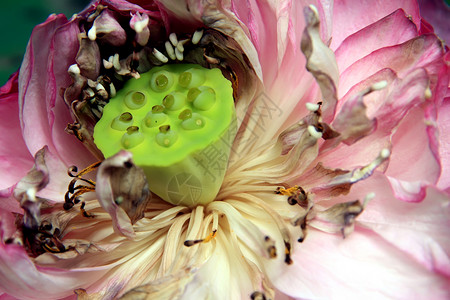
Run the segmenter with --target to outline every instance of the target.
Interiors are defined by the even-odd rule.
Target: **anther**
[[[425,98],[425,99],[429,100],[427,99],[431,99],[432,95],[432,92],[430,88],[428,86],[427,89],[426,89],[424,94]]]
[[[387,88],[388,82],[385,80],[378,82],[372,85],[371,88],[374,91],[380,90],[385,88],[386,86]]]
[[[178,43],[178,39],[177,38],[176,33],[172,33],[169,35],[169,39],[173,46],[176,47]]]
[[[158,50],[155,48],[154,47],[153,52],[152,52],[154,56],[160,61],[164,63],[167,63],[168,62],[168,58]]]
[[[277,253],[274,241],[268,236],[265,236],[264,240],[267,246],[267,252],[270,258],[275,258],[277,257]]]
[[[112,60],[115,70],[118,71],[122,68],[121,67],[119,59],[119,54],[117,53],[113,56]]]
[[[322,133],[318,131],[317,130],[314,125],[309,125],[307,129],[308,129],[309,134],[316,139],[320,139],[322,137]]]
[[[94,23],[90,30],[88,32],[88,37],[91,41],[95,41],[96,39],[96,28],[95,23]]]
[[[78,75],[80,74],[80,70],[78,65],[76,64],[72,64],[68,69],[68,73],[72,75]]]
[[[174,49],[172,45],[169,41],[166,41],[165,44],[165,48],[168,55],[172,60],[175,60],[176,58]]]
[[[199,31],[195,31],[192,37],[192,44],[198,44],[201,39],[203,35],[203,30],[197,30]]]
[[[320,107],[320,105],[318,104],[307,102],[306,105],[306,107],[309,111],[314,112],[318,111]]]
[[[201,243],[205,243],[209,242],[216,237],[217,233],[217,230],[213,230],[207,237],[203,239],[191,240],[186,240],[184,243],[184,244],[186,247],[190,247],[197,244]]]
[[[179,51],[179,49],[177,48],[175,48],[175,55],[177,59],[177,60],[182,61],[184,58],[183,52]]]

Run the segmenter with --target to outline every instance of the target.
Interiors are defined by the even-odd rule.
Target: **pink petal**
[[[431,146],[431,140],[434,136],[428,136],[428,132],[424,112],[422,108],[417,107],[411,110],[406,117],[402,121],[392,137],[392,146],[390,161],[386,174],[392,183],[395,193],[399,199],[407,201],[419,201],[423,199],[424,195],[424,189],[427,185],[431,185],[436,183],[440,173],[440,163],[434,155]]]
[[[356,220],[363,226],[367,227],[376,232],[384,239],[408,255],[425,268],[431,272],[444,274],[450,277],[450,237],[447,232],[450,225],[450,198],[441,192],[433,188],[426,189],[426,198],[420,203],[409,203],[396,199],[390,188],[387,179],[382,174],[375,174],[372,178],[355,185],[350,193],[350,197],[360,197],[372,191],[376,193],[375,198],[366,206],[366,210]]]
[[[68,23],[63,15],[56,16],[52,14],[46,22],[34,28],[20,72],[19,81],[19,99],[21,124],[25,141],[30,152],[33,154],[47,144],[51,152],[61,157],[62,161],[69,165],[88,165],[92,157],[80,142],[73,136],[66,134],[64,130],[68,123],[73,122],[66,104],[61,96],[61,89],[70,85],[71,79],[67,72],[69,65],[73,63],[78,47],[77,34],[79,30],[76,18]]]
[[[437,74],[442,66],[442,60],[443,50],[440,42],[435,35],[424,35],[395,46],[383,48],[375,51],[354,63],[341,73],[341,79],[339,89],[340,98],[347,93],[353,84],[360,81],[385,68],[389,68],[396,72],[400,78],[404,77],[410,72],[416,68],[423,67],[427,69],[428,73],[433,74]]]
[[[440,142],[439,152],[441,160],[442,170],[437,186],[442,189],[448,189],[450,186],[450,98],[446,98],[443,103],[443,104],[439,109],[437,122],[439,131],[439,144]]]
[[[333,28],[331,48],[336,49],[342,42],[345,38],[365,27],[390,14],[400,8],[404,10],[406,14],[411,16],[412,21],[418,26],[420,23],[419,7],[415,1],[410,1],[404,0],[383,2],[372,0],[367,0],[359,1],[357,5],[351,1],[339,0],[334,2],[333,11]]]
[[[0,89],[0,119],[8,121],[0,123],[0,130],[2,133],[0,136],[0,144],[9,146],[0,147],[0,190],[8,188],[19,181],[33,165],[33,159],[28,151],[22,136],[19,119],[18,90],[18,74],[16,71],[12,76],[8,82]]]
[[[104,274],[106,270],[85,269],[74,269],[70,270],[36,266],[28,256],[22,247],[14,244],[6,245],[2,243],[0,245],[0,289],[10,295],[19,299],[58,299],[73,295],[73,290],[85,286],[89,286]]]
[[[414,23],[407,17],[402,9],[399,9],[391,14],[351,35],[344,40],[335,53],[339,68],[339,70],[343,71],[353,63],[374,51],[378,49],[403,43],[404,42],[417,36],[417,29]]]
[[[296,243],[293,255],[294,265],[284,267],[278,274],[272,274],[275,285],[279,290],[291,296],[309,299],[419,299],[447,299],[450,295],[448,287],[448,278],[429,272],[409,257],[386,241],[380,236],[369,230],[358,228],[345,240],[339,235],[333,235],[310,229],[304,243]]]

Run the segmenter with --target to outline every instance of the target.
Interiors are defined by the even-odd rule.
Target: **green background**
[[[19,68],[25,51],[28,40],[34,26],[45,21],[48,16],[52,13],[63,13],[69,18],[75,13],[80,11],[91,1],[87,0],[1,0],[0,9],[0,32],[1,36],[0,49],[0,86],[4,85],[11,74]]]

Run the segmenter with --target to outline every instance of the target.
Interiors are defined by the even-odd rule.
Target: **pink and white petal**
[[[437,121],[439,133],[439,153],[441,160],[442,171],[437,186],[441,189],[446,190],[450,188],[450,98],[446,98],[443,103],[443,105],[439,108]]]
[[[277,274],[271,274],[275,286],[281,291],[293,297],[311,299],[437,299],[448,299],[450,292],[448,288],[449,278],[430,272],[375,233],[367,229],[357,228],[350,236],[344,239],[339,235],[332,235],[311,229],[303,243],[294,245],[293,264],[284,268]]]
[[[402,44],[383,48],[375,51],[354,63],[345,70],[341,70],[341,80],[339,86],[339,98],[346,94],[354,84],[368,77],[382,69],[389,68],[396,72],[400,78],[406,77],[413,69],[422,67],[426,69],[430,76],[438,73],[442,66],[442,60],[443,50],[440,42],[435,35],[424,35],[410,40]]]
[[[103,275],[108,270],[97,269],[77,269],[69,270],[35,266],[22,247],[14,244],[5,245],[0,243],[0,289],[6,293],[19,299],[60,299],[72,295],[75,289],[90,285]]]
[[[20,127],[18,97],[18,74],[16,71],[12,76],[8,82],[0,90],[0,119],[8,122],[0,122],[0,130],[2,133],[0,136],[0,144],[9,146],[0,148],[0,190],[6,189],[19,181],[28,171],[33,165],[33,157],[30,155],[23,139]]]
[[[392,143],[390,162],[386,174],[391,182],[397,198],[407,201],[421,201],[425,195],[425,189],[427,185],[434,185],[437,181],[439,177],[441,169],[439,158],[434,156],[433,148],[431,150],[433,136],[428,136],[429,132],[428,127],[432,125],[426,125],[425,110],[421,107],[416,107],[409,111],[408,115],[402,120],[391,139]]]
[[[392,46],[403,43],[417,36],[417,29],[414,23],[407,17],[402,9],[399,9],[391,14],[370,25],[351,35],[345,39],[335,52],[336,58],[338,64],[339,70],[343,71],[349,67],[353,63],[374,51],[382,48]],[[395,27],[395,31],[391,29]]]
[[[393,72],[385,72],[385,74],[391,81],[386,89],[368,95],[364,100],[367,107],[366,112],[370,120],[374,118],[377,120],[377,128],[373,133],[351,145],[340,144],[335,148],[325,153],[320,157],[320,161],[326,166],[332,168],[340,168],[347,169],[369,164],[383,148],[391,148],[391,142],[390,137],[396,127],[410,109],[420,104],[425,98],[425,91],[428,85],[428,75],[422,68],[410,73],[406,78],[402,79],[396,78],[392,81]],[[364,88],[365,84],[360,84],[357,88]]]
[[[67,70],[70,64],[74,63],[75,56],[78,46],[77,33],[79,32],[77,18],[73,19],[68,23],[64,15],[51,15],[46,22],[35,27],[32,34],[19,75],[19,100],[20,118],[24,139],[30,152],[35,153],[45,145],[66,164],[86,164],[90,155],[81,143],[74,137],[64,133],[65,126],[73,121],[68,108],[62,98],[60,89],[70,85],[71,80]],[[72,56],[73,61],[67,60],[67,55]]]
[[[359,1],[357,6],[351,1],[339,0],[334,2],[333,13],[333,30],[331,48],[333,49],[337,49],[344,39],[354,33],[388,15],[398,9],[402,8],[409,17],[410,15],[412,20],[419,28],[420,20],[419,7],[415,1],[410,1],[406,0],[383,2],[372,0],[367,0]]]
[[[368,203],[364,211],[356,220],[358,226],[363,226],[377,233],[386,241],[412,259],[430,272],[442,274],[450,278],[450,237],[447,232],[450,225],[450,198],[439,190],[430,187],[425,190],[426,196],[422,202],[405,202],[396,198],[385,175],[376,172],[372,177],[356,184],[345,198],[362,199],[371,192],[375,192],[375,198]],[[333,200],[339,202],[345,199],[341,197]]]

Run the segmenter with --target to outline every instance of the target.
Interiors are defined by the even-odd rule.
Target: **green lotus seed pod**
[[[150,111],[145,117],[143,120],[142,125],[143,123],[143,128],[149,128],[158,127],[164,124],[168,118],[168,117],[165,113],[161,112],[156,112]]]
[[[214,200],[222,183],[227,165],[232,143],[236,133],[236,124],[232,84],[222,74],[219,69],[208,69],[195,65],[173,64],[153,68],[138,79],[132,78],[117,93],[104,108],[103,113],[94,130],[94,142],[107,159],[124,148],[132,153],[135,164],[143,169],[147,177],[150,190],[164,200],[173,204],[189,206],[204,205]]]
[[[172,87],[174,79],[172,74],[166,71],[162,70],[161,71],[153,74],[151,78],[150,85],[153,91],[158,92],[162,92],[166,91]]]
[[[179,85],[185,88],[190,88],[197,87],[201,85],[205,82],[205,75],[203,71],[195,68],[192,68],[182,73],[179,77]]]
[[[163,104],[165,108],[171,111],[175,111],[180,109],[184,107],[186,103],[186,95],[182,93],[178,92],[173,92],[169,94],[163,99]]]
[[[113,119],[112,123],[111,124],[111,128],[112,128],[119,131],[124,131],[133,124],[133,117],[130,112],[126,112],[124,113],[123,113],[119,116]]]
[[[194,130],[202,128],[205,126],[205,122],[204,118],[202,118],[200,114],[196,113],[192,113],[190,117],[189,118],[185,118],[181,123],[182,128],[186,130]]]
[[[202,86],[198,88],[201,92],[197,95],[193,102],[194,107],[200,110],[204,111],[208,110],[214,105],[216,100],[216,96],[214,91],[211,87]]]
[[[128,126],[126,133],[123,134],[121,141],[121,145],[126,149],[130,149],[137,146],[143,142],[144,140],[144,135],[139,131],[139,127],[135,126],[130,126],[129,128]]]
[[[141,92],[129,92],[131,93],[127,94],[124,101],[126,106],[129,108],[134,110],[143,107],[146,103],[146,95]]]

